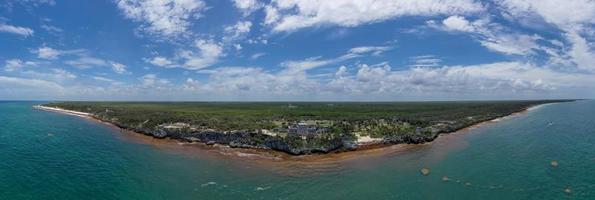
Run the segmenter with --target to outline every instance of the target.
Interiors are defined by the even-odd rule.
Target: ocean
[[[335,155],[293,158],[276,154],[265,156],[254,151],[183,144],[173,141],[159,140],[119,130],[111,126],[79,117],[38,110],[31,107],[41,102],[0,102],[0,199],[222,199],[540,199],[595,199],[595,102],[591,100],[543,105],[520,114],[455,133],[442,136],[430,144],[418,145],[401,145],[388,148]],[[426,167],[430,172],[426,177],[419,172]],[[554,160],[558,165],[552,166]]]

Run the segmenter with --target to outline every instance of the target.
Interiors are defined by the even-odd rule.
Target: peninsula
[[[112,124],[123,129],[159,138],[169,138],[186,142],[198,142],[208,144],[221,144],[239,148],[254,148],[275,150],[295,155],[349,151],[372,146],[408,143],[418,144],[432,141],[440,134],[453,132],[469,126],[523,111],[533,106],[549,103],[563,102],[568,100],[536,100],[532,101],[468,101],[446,102],[294,102],[290,103],[270,102],[138,102],[58,102],[41,105],[36,108],[89,117]]]

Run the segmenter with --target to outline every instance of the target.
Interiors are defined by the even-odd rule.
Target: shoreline
[[[268,149],[244,148],[234,148],[228,145],[220,145],[222,144],[210,145],[199,142],[190,142],[169,138],[157,138],[141,133],[119,127],[114,124],[95,118],[92,114],[83,112],[75,111],[59,108],[38,105],[32,106],[36,109],[80,117],[94,121],[94,122],[107,125],[125,133],[132,133],[137,136],[153,141],[173,142],[179,145],[198,146],[202,149],[212,149],[216,148],[222,151],[235,151],[235,153],[221,152],[222,155],[228,156],[232,154],[238,157],[244,157],[247,155],[255,154],[251,157],[274,158],[271,160],[285,160],[289,159],[297,161],[325,160],[329,158],[337,158],[342,159],[354,157],[358,155],[380,152],[387,150],[391,152],[400,152],[428,145],[433,143],[440,138],[446,136],[468,131],[485,125],[495,123],[542,107],[553,103],[545,103],[536,105],[529,106],[519,111],[511,113],[507,115],[479,122],[471,125],[451,132],[439,133],[430,141],[422,143],[405,143],[389,144],[381,142],[381,139],[377,141],[369,141],[358,143],[356,149],[349,151],[343,151],[318,154],[292,155],[284,152]]]

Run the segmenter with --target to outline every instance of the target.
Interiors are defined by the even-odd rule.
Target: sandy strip
[[[60,108],[44,106],[40,105],[37,105],[32,107],[42,110],[56,112],[71,115],[82,117],[89,118],[93,117],[93,115],[89,113],[82,112],[69,110],[64,109]]]

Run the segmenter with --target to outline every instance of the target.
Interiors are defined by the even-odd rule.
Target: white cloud
[[[261,36],[251,39],[247,39],[246,42],[249,44],[261,44],[266,45],[268,44],[268,40]]]
[[[543,39],[537,35],[513,34],[499,34],[494,37],[489,37],[484,40],[481,40],[480,43],[487,48],[494,51],[510,55],[528,55],[535,54],[535,49],[540,49],[540,45],[536,44],[538,40]]]
[[[120,74],[127,73],[126,66],[120,63],[114,62],[109,62],[103,59],[94,57],[90,55],[88,51],[84,49],[79,49],[65,50],[50,48],[52,47],[43,46],[31,51],[32,53],[36,53],[38,58],[45,59],[49,59],[53,60],[65,55],[71,55],[72,58],[63,62],[65,64],[73,66],[82,69],[86,69],[91,68],[97,66],[106,66],[110,65],[115,72]]]
[[[391,69],[391,67],[387,64],[382,66],[376,67],[371,67],[365,64],[362,64],[356,75],[356,79],[361,82],[365,82],[376,81],[376,78],[383,78],[388,73],[390,73]]]
[[[7,60],[5,65],[4,70],[8,72],[15,72],[15,74],[19,74],[26,77],[43,80],[49,80],[58,82],[62,82],[66,80],[73,79],[77,78],[77,76],[70,72],[63,69],[55,68],[30,68],[34,67],[44,64],[40,63],[31,61],[23,61],[19,59],[10,59],[12,60]]]
[[[184,51],[180,52],[179,55],[181,58],[185,59],[183,66],[184,68],[192,70],[196,70],[208,67],[218,62],[219,58],[223,55],[223,48],[220,44],[215,42],[211,40],[197,40],[195,43],[198,52]]]
[[[223,96],[229,95],[236,96],[263,94],[268,95],[302,95],[311,93],[317,91],[316,82],[309,80],[304,73],[294,74],[287,74],[282,72],[274,74],[267,72],[261,68],[251,67],[220,67],[212,71],[209,75],[209,79],[205,83],[201,83],[195,80],[187,80],[184,87],[188,92],[212,94]]]
[[[411,97],[421,95],[431,96],[458,95],[467,95],[474,98],[485,96],[498,96],[531,95],[546,95],[557,92],[559,93],[566,89],[573,89],[579,87],[587,87],[594,82],[588,75],[559,72],[542,68],[529,64],[514,62],[499,62],[490,64],[463,66],[447,66],[438,68],[416,67],[404,70],[394,71],[388,66],[369,66],[364,64],[358,65],[359,69],[354,76],[345,75],[345,68],[340,68],[337,72],[337,76],[328,83],[328,88],[340,94],[362,95],[367,94],[375,94],[382,97],[389,95],[399,94]]]
[[[23,62],[22,60],[18,59],[9,59],[11,60],[6,60],[5,63],[4,70],[8,72],[16,71],[25,67],[30,66],[35,66],[38,64],[36,63],[31,61],[27,61]]]
[[[275,0],[271,4],[266,6],[265,10],[266,14],[265,23],[272,26],[274,31],[280,32],[287,31],[292,31],[313,26],[330,25],[334,25],[346,27],[353,27],[365,24],[383,21],[402,16],[423,16],[446,15],[476,13],[484,10],[482,5],[472,0],[407,0],[403,1],[385,0],[348,0],[326,1],[296,0]]]
[[[397,96],[411,99],[446,98],[475,98],[487,99],[504,96],[520,98],[545,98],[558,95],[571,90],[580,90],[586,88],[594,88],[595,81],[587,74],[560,72],[525,63],[515,62],[498,62],[489,64],[462,66],[424,67],[416,67],[400,70],[394,70],[386,63],[374,65],[359,64],[354,72],[344,65],[338,68],[332,79],[319,79],[317,74],[309,75],[302,73],[288,74],[282,71],[276,72],[269,72],[259,67],[222,67],[210,71],[208,79],[201,81],[193,79],[187,79],[182,88],[187,92],[195,94],[208,94],[214,96],[224,96],[263,99],[292,98],[306,99],[319,98],[334,100],[340,97],[344,97],[348,99],[373,100],[394,100]]]
[[[239,39],[246,34],[250,32],[252,24],[250,21],[239,21],[239,22],[232,26],[228,26],[224,28],[224,30],[226,34],[227,35],[223,37],[223,41],[228,42],[233,41]]]
[[[63,88],[63,93],[52,96],[90,99],[99,98],[103,99],[142,100],[152,99],[167,100],[236,100],[240,97],[244,100],[363,100],[374,101],[424,99],[489,99],[507,97],[516,99],[535,98],[569,98],[595,94],[595,80],[588,74],[564,72],[538,67],[532,64],[517,62],[498,62],[489,64],[460,66],[426,67],[416,67],[405,69],[393,68],[386,63],[372,65],[360,64],[351,67],[345,66],[339,67],[333,76],[323,76],[319,74],[297,73],[289,74],[282,71],[269,71],[259,67],[224,67],[208,70],[207,78],[203,80],[188,78],[180,84],[175,84],[154,74],[147,74],[139,78],[138,84],[112,84],[108,87],[77,85],[58,86]],[[12,87],[5,87],[0,76],[0,95],[15,97],[10,93],[4,93]],[[38,86],[34,84],[32,91],[45,85]],[[92,77],[96,80],[109,81],[106,79]],[[35,80],[18,78],[20,80]]]
[[[471,34],[481,45],[493,51],[509,55],[520,55],[524,56],[537,54],[535,51],[541,49],[540,45],[538,45],[537,41],[542,39],[542,37],[535,35],[527,35],[509,30],[497,23],[491,22],[488,18],[484,18],[473,21],[469,21],[465,17],[454,15],[445,19],[439,24],[432,20],[428,21],[427,24],[430,27],[441,30],[455,32],[462,32]]]
[[[464,18],[465,17],[454,15],[456,16],[451,16],[447,18],[442,22],[447,29],[452,30],[467,32],[471,32],[475,31],[475,30],[474,26],[471,25],[469,21]]]
[[[168,66],[173,64],[173,62],[168,59],[164,57],[158,56],[157,56],[147,61],[150,63],[154,65],[163,67]]]
[[[421,55],[423,56],[418,56],[410,57],[409,60],[413,63],[408,66],[412,67],[438,67],[442,61],[442,59],[435,57],[437,56],[431,55]]]
[[[364,46],[360,47],[356,47],[349,50],[349,53],[354,54],[363,54],[372,53],[372,55],[379,55],[385,52],[386,51],[390,50],[394,47],[390,46]]]
[[[53,0],[20,0],[22,1],[17,1],[23,4],[35,6],[39,6],[43,4],[47,4],[51,6],[55,5],[57,3]]]
[[[34,78],[36,79],[49,80],[57,82],[65,82],[63,81],[74,79],[78,77],[74,74],[70,72],[63,69],[55,68],[51,68],[53,69],[49,69],[49,72],[42,72],[31,70],[23,71],[22,74],[28,77]]]
[[[38,58],[45,59],[55,59],[63,55],[71,55],[75,54],[83,57],[86,52],[86,50],[82,49],[64,50],[56,49],[50,47],[44,46],[42,46],[35,50],[30,51],[37,54]]]
[[[141,82],[141,87],[146,88],[160,89],[164,89],[169,87],[171,86],[170,81],[166,79],[160,78],[155,74],[147,74],[139,78]]]
[[[331,59],[321,59],[321,57],[313,57],[302,60],[296,61],[291,60],[289,61],[284,61],[281,65],[285,67],[285,70],[289,73],[296,73],[305,71],[319,67],[346,60],[346,59],[342,57]]]
[[[223,47],[221,43],[216,42],[212,40],[208,40],[198,39],[194,43],[196,49],[195,51],[189,50],[181,50],[177,52],[173,59],[171,59],[159,56],[154,57],[145,61],[154,65],[162,67],[171,68],[183,68],[191,70],[199,70],[211,66],[219,61],[222,56],[224,56]]]
[[[123,64],[116,62],[112,62],[114,61],[110,62],[113,71],[119,74],[125,74],[129,72],[125,69],[128,68]]]
[[[40,99],[53,98],[58,95],[62,94],[64,91],[64,87],[54,82],[43,80],[22,78],[16,77],[0,76],[0,98],[5,99],[16,99],[20,100],[27,99]]]
[[[286,61],[281,64],[285,69],[286,73],[294,73],[306,71],[312,69],[319,67],[328,65],[338,63],[355,58],[364,56],[369,55],[379,55],[393,48],[392,46],[362,46],[352,48],[346,53],[338,57],[329,59],[323,59],[320,57],[313,57],[302,60],[297,61],[289,60],[291,61]]]
[[[572,47],[566,53],[571,59],[574,64],[580,69],[591,71],[595,71],[595,52],[593,48],[595,48],[593,44],[589,44],[586,39],[582,37],[578,34],[574,32],[570,32],[565,34],[566,37],[572,45]]]
[[[92,78],[95,80],[107,82],[114,82],[114,80],[107,78],[99,76],[93,76]]]
[[[176,36],[187,34],[193,20],[200,17],[200,12],[206,9],[206,6],[204,2],[200,0],[117,0],[117,1],[118,8],[123,12],[126,17],[142,23],[141,30],[157,36],[163,36],[168,39],[171,39]]]
[[[0,32],[3,32],[15,34],[25,37],[33,36],[34,31],[31,29],[26,27],[22,27],[10,25],[8,24],[0,23]]]
[[[74,66],[81,69],[86,69],[91,68],[97,66],[107,66],[108,64],[105,60],[89,56],[85,55],[82,56],[76,59],[72,60],[65,61],[64,63],[68,65]]]
[[[503,7],[502,11],[519,18],[524,18],[536,16],[541,17],[545,22],[553,24],[563,29],[576,28],[576,24],[595,24],[595,2],[591,0],[570,0],[561,2],[556,0],[499,0],[501,1],[495,1]]]
[[[348,75],[347,68],[346,66],[340,66],[336,73],[335,74],[335,78],[337,79],[341,79],[346,76]]]
[[[255,11],[263,7],[263,4],[259,2],[257,1],[259,0],[233,0],[234,4],[234,6],[242,12],[244,16],[248,16],[249,15]]]
[[[61,54],[58,50],[48,47],[41,47],[37,50],[38,56],[39,58],[46,59],[55,59]]]
[[[546,50],[551,56],[550,63],[562,64],[573,63],[573,66],[582,70],[591,71],[595,71],[595,65],[593,65],[595,54],[595,47],[589,42],[593,42],[593,26],[595,23],[595,1],[587,0],[573,0],[561,2],[554,0],[504,0],[496,2],[502,7],[501,11],[509,15],[514,21],[529,21],[526,23],[544,23],[553,25],[563,31],[566,42],[570,43],[571,48],[565,49],[561,52],[552,52],[556,50]],[[535,18],[542,20],[531,20]]]
[[[50,25],[44,24],[43,25],[39,26],[43,29],[49,32],[55,34],[64,32],[63,31],[63,29]]]
[[[261,57],[266,55],[266,53],[260,52],[261,53],[256,53],[250,56],[251,59],[254,60],[255,60]]]
[[[56,69],[51,69],[52,72],[57,75],[64,78],[65,79],[73,79],[77,77],[77,76],[65,70],[61,69],[54,68]]]
[[[264,20],[264,24],[269,24],[269,25],[277,23],[281,17],[279,13],[279,11],[277,7],[272,5],[269,5],[265,6],[265,11],[266,15]]]
[[[200,81],[192,79],[193,78],[188,78],[183,86],[184,90],[195,91],[201,90],[200,89],[202,83]]]
[[[234,44],[233,47],[237,50],[235,51],[240,51],[243,47],[242,48],[241,44]]]

